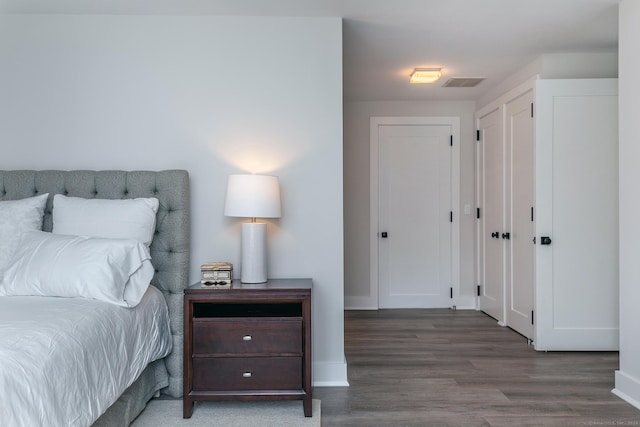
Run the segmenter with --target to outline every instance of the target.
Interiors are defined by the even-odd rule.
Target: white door
[[[616,350],[618,346],[618,162],[617,79],[583,79],[579,80],[545,80],[538,83],[536,90],[536,198],[537,207],[536,231],[538,242],[536,246],[536,332],[535,345],[537,350]],[[550,244],[540,245],[543,236],[551,239]]]
[[[480,227],[480,241],[483,259],[479,260],[480,272],[480,286],[479,305],[480,309],[497,320],[500,324],[504,324],[504,250],[503,240],[501,236],[504,231],[504,211],[503,202],[504,180],[504,153],[500,114],[500,109],[495,109],[479,119],[478,124],[480,133],[479,150],[480,167],[479,178],[482,182],[480,206],[481,210]]]
[[[378,217],[379,225],[378,265],[379,271],[379,308],[422,308],[449,307],[451,303],[450,291],[452,284],[451,182],[452,166],[451,142],[453,133],[451,125],[386,125],[378,127],[379,201]]]
[[[534,159],[535,155],[533,109],[533,91],[531,90],[505,104],[505,140],[507,166],[506,171],[506,232],[510,234],[505,235],[506,254],[505,259],[506,325],[528,338],[533,340],[534,280],[534,256],[535,246],[533,240],[535,233],[534,224],[535,214],[534,203],[535,197],[534,184],[535,180]]]

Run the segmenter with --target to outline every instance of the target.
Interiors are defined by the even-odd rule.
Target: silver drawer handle
[[[241,338],[245,341],[250,341],[252,340],[252,336],[250,335],[246,335]]]
[[[250,378],[252,377],[252,373],[250,372],[244,372],[243,375],[244,378]]]

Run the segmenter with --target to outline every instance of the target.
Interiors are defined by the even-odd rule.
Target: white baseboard
[[[356,296],[345,296],[344,310],[378,310],[378,301],[370,297]],[[474,296],[459,296],[455,301],[456,309],[463,310],[472,310],[477,309],[477,298]]]
[[[477,298],[474,296],[458,296],[455,301],[456,309],[461,310],[475,310],[477,307]]]
[[[615,387],[611,392],[640,410],[640,380],[629,375],[619,370],[615,371]]]
[[[361,311],[367,311],[372,310],[377,311],[378,309],[378,307],[372,306],[355,306],[345,305],[344,310]]]
[[[315,362],[313,364],[313,387],[348,387],[349,385],[347,375],[347,366],[346,359],[341,363]]]
[[[344,296],[344,310],[378,310],[378,303],[377,298],[373,298],[369,296]]]

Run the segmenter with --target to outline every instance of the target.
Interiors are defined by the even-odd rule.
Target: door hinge
[[[450,135],[450,146],[453,146],[453,135]]]
[[[452,224],[453,220],[453,213],[454,212],[450,211],[450,221]]]
[[[479,143],[480,139],[480,130],[477,130],[476,133],[476,141],[478,141]]]
[[[481,296],[481,285],[477,285],[477,296]]]
[[[477,219],[480,219],[480,209],[478,206],[477,211]]]
[[[531,314],[531,324],[534,325],[534,312],[532,309]]]
[[[534,222],[534,207],[531,207],[531,222]]]
[[[453,287],[450,287],[450,299],[453,299]]]
[[[534,115],[534,105],[532,101],[531,106],[531,116],[533,119]]]

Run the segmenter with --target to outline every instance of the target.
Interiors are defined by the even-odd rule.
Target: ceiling
[[[610,52],[617,50],[617,6],[620,0],[91,0],[0,0],[0,13],[125,14],[291,16],[343,16],[344,97],[348,101],[451,99],[474,99],[541,55],[548,53]],[[432,85],[409,85],[408,77],[414,67],[442,67],[444,78]],[[474,88],[443,88],[442,84],[450,77],[485,77],[484,81]]]

